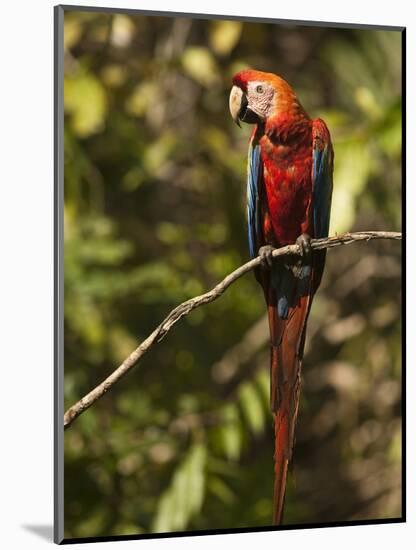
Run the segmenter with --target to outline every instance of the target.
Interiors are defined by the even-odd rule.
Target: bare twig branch
[[[153,332],[128,356],[119,367],[115,370],[102,382],[67,410],[64,415],[64,429],[68,428],[74,420],[100,398],[117,382],[136,365],[146,352],[162,339],[181,318],[187,315],[196,308],[214,301],[222,295],[228,287],[245,274],[260,265],[260,257],[256,257],[238,268],[227,276],[211,290],[199,296],[194,297],[182,303],[172,310]],[[395,232],[368,231],[362,232],[348,233],[333,237],[312,240],[312,249],[318,249],[331,248],[359,241],[368,241],[374,239],[386,239],[401,240],[401,233]],[[277,257],[289,255],[298,255],[300,250],[298,245],[294,244],[273,250],[273,257]]]

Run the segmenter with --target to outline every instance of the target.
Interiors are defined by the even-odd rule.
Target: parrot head
[[[240,126],[240,121],[255,124],[268,121],[273,117],[283,114],[295,114],[303,111],[297,98],[293,90],[285,80],[275,74],[252,70],[243,70],[236,74],[232,79],[233,83],[229,99],[229,106],[231,115],[234,121]]]

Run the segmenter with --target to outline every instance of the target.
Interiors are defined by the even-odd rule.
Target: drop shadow
[[[46,525],[43,524],[39,525],[22,525],[22,527],[28,531],[33,533],[39,536],[39,537],[52,543],[53,541],[53,526],[51,525]]]

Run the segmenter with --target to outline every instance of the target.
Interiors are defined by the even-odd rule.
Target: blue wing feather
[[[260,222],[259,205],[259,183],[261,175],[261,168],[260,145],[254,145],[250,143],[248,155],[247,198],[248,230],[249,251],[252,258],[257,255],[258,242]]]
[[[324,143],[319,135],[319,143],[314,143],[313,154],[313,204],[314,234],[315,238],[323,238],[328,236],[329,228],[332,191],[332,175],[333,155],[332,146],[330,142],[328,133],[328,139]],[[318,121],[322,124],[324,122]]]

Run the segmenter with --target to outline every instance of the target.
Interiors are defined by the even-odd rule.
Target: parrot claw
[[[261,266],[265,269],[269,269],[272,267],[273,259],[272,252],[273,254],[274,247],[270,245],[261,246],[258,253],[261,259],[261,262],[260,260]]]
[[[310,258],[312,253],[311,238],[309,234],[303,233],[296,240],[296,244],[299,246],[300,250],[300,256],[302,260],[306,260]]]

